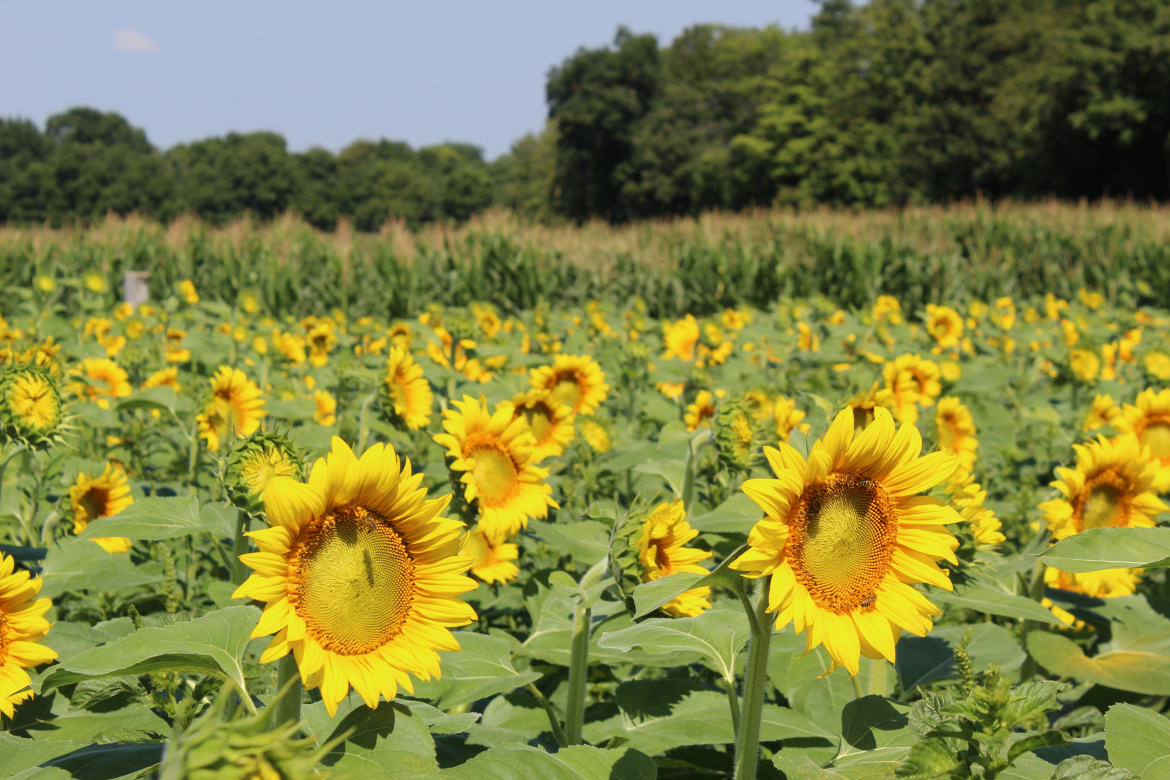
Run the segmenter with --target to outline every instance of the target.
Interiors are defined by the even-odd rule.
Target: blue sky
[[[544,124],[544,74],[580,46],[595,47],[610,42],[618,25],[656,34],[663,45],[691,23],[718,22],[736,26],[806,27],[816,7],[811,0],[722,0],[718,3],[687,0],[433,0],[429,2],[260,0],[189,2],[178,0],[128,1],[0,0],[0,116],[24,116],[42,126],[48,116],[76,104],[121,112],[159,147],[233,131],[276,130],[296,152],[316,145],[338,150],[357,137],[402,139],[417,147],[453,139],[482,145],[489,160],[507,150],[512,141]]]

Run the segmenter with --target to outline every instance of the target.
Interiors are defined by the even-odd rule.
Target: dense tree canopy
[[[0,221],[58,223],[134,211],[166,218],[188,210],[217,222],[248,213],[263,219],[293,209],[319,228],[332,229],[344,215],[360,230],[376,230],[393,217],[413,226],[441,219],[461,220],[495,204],[540,220],[604,218],[617,221],[777,203],[793,205],[885,206],[974,196],[1170,199],[1170,0],[873,0],[861,6],[846,0],[825,0],[806,32],[697,25],[663,48],[654,37],[619,28],[612,46],[579,50],[549,71],[546,89],[550,120],[542,132],[519,139],[509,153],[488,164],[477,147],[454,142],[415,150],[402,142],[358,140],[337,154],[319,148],[293,154],[275,133],[230,134],[159,151],[120,115],[77,107],[50,118],[42,132],[23,118],[0,120]]]

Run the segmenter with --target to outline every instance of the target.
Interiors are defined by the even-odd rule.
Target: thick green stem
[[[882,696],[886,695],[888,663],[883,657],[878,659],[870,659],[870,676],[868,690],[869,694]]]
[[[591,637],[591,608],[579,603],[574,610],[573,632],[572,634],[565,730],[566,741],[569,746],[581,744],[585,705],[589,645]],[[608,566],[608,557],[599,561],[584,575],[579,584],[584,591],[600,582]]]
[[[242,584],[246,577],[247,568],[239,557],[248,552],[248,539],[244,534],[249,530],[250,520],[249,514],[242,510],[237,510],[237,515],[233,540],[231,578],[233,584]]]
[[[759,754],[759,739],[762,722],[762,711],[766,687],[768,654],[775,615],[768,612],[768,578],[760,580],[757,588],[756,603],[753,610],[756,620],[756,626],[749,644],[739,733],[736,741],[735,770],[735,780],[756,780]]]
[[[270,705],[271,717],[268,727],[273,730],[290,722],[300,722],[301,716],[301,702],[302,686],[299,670],[294,656],[291,652],[280,659],[278,666],[277,689],[279,698]]]
[[[369,434],[369,414],[372,403],[377,399],[377,391],[374,391],[365,398],[360,409],[358,424],[359,424],[357,446],[354,455],[360,457],[366,448]]]
[[[733,733],[737,738],[740,731],[741,717],[740,707],[736,690],[734,679],[730,681],[724,681],[727,689],[728,698],[733,727]]]
[[[850,676],[850,680],[856,700],[862,698],[865,694],[861,686],[860,681],[857,676]]]
[[[200,448],[198,432],[199,433],[198,421],[192,424],[189,443],[188,481],[193,491],[196,489],[196,477]]]
[[[686,455],[684,471],[684,483],[681,497],[685,509],[689,515],[693,501],[695,482],[695,473],[702,448],[710,441],[713,435],[712,430],[708,427],[696,435],[689,444]]]

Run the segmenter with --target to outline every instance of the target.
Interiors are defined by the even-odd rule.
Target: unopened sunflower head
[[[731,471],[746,472],[762,460],[762,447],[767,441],[768,427],[753,415],[753,407],[748,399],[741,398],[720,404],[715,419],[714,431],[720,459]]]
[[[9,366],[0,379],[0,425],[5,440],[36,448],[45,448],[60,439],[64,426],[63,407],[59,384],[47,367],[28,363]]]
[[[682,502],[676,500],[651,507],[637,502],[627,515],[615,524],[610,547],[610,570],[630,613],[634,614],[633,591],[639,584],[656,580],[680,572],[706,574],[707,570],[697,563],[711,556],[710,552],[685,546],[700,533],[686,522],[686,511]],[[687,591],[664,606],[663,611],[670,615],[694,617],[711,608],[708,599],[710,588],[704,587]]]
[[[273,479],[279,477],[288,477],[300,481],[304,476],[304,458],[299,448],[289,440],[287,433],[276,431],[257,431],[249,437],[238,439],[228,458],[225,480],[231,500],[236,506],[254,515],[259,515],[264,508],[263,501],[264,490]]]
[[[340,740],[333,740],[317,748],[314,738],[299,738],[300,725],[291,722],[270,730],[268,711],[252,716],[223,719],[231,688],[226,685],[211,707],[185,730],[168,744],[159,773],[160,780],[288,780],[309,777],[329,777],[331,773],[317,769],[319,762]]]

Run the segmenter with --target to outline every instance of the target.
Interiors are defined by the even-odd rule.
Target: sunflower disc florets
[[[253,515],[259,515],[264,508],[263,499],[264,490],[272,479],[278,477],[290,477],[298,481],[303,478],[304,462],[302,453],[283,433],[259,431],[237,441],[228,458],[225,480],[232,503]]]
[[[59,439],[63,429],[63,416],[60,389],[48,367],[27,363],[14,365],[6,370],[0,378],[0,429],[5,440],[39,448],[47,447]]]

